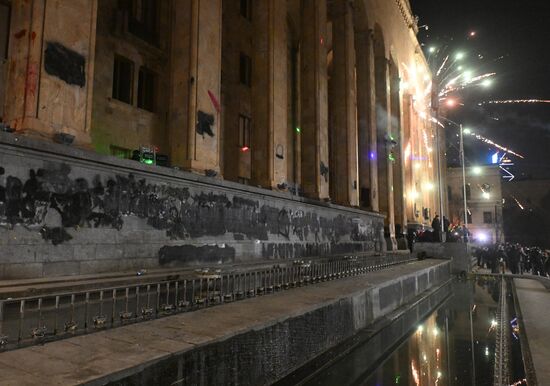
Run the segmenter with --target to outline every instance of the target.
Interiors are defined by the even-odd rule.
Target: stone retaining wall
[[[364,211],[313,201],[282,192],[265,190],[166,168],[151,166],[10,134],[0,133],[0,279],[41,277],[119,271],[166,266],[206,265],[255,259],[294,258],[356,252],[367,252],[382,248],[379,237],[383,226],[382,216]]]

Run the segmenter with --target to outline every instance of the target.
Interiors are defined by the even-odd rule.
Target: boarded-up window
[[[250,21],[252,20],[252,0],[240,0],[240,14],[246,19]]]
[[[9,38],[10,16],[10,7],[8,4],[4,3],[0,0],[0,59],[7,59],[8,46]]]
[[[486,212],[483,212],[483,220],[484,224],[491,224],[493,223],[493,219],[492,212],[488,211],[484,211]]]
[[[134,63],[128,59],[118,55],[114,58],[113,81],[113,89],[112,98],[132,105],[133,93],[134,65]]]
[[[250,145],[250,129],[251,121],[249,117],[243,115],[239,115],[239,146],[242,148],[248,148]]]
[[[243,53],[241,53],[240,56],[240,64],[239,68],[240,72],[240,83],[246,85],[250,87],[251,86],[252,74],[252,61],[250,57]]]
[[[156,106],[157,74],[150,70],[142,66],[139,71],[138,86],[138,107],[147,110],[151,112],[155,112]]]
[[[156,45],[158,42],[158,7],[160,2],[156,0],[119,0],[120,7],[128,14],[128,28],[129,32],[143,40]]]

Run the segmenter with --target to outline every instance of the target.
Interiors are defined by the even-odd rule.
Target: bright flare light
[[[467,135],[471,134],[472,131],[470,130],[472,129],[466,128],[463,129],[463,134],[467,134]]]
[[[475,167],[473,167],[472,171],[474,175],[479,175],[483,172],[482,171],[481,167],[477,166]]]
[[[482,242],[486,242],[488,239],[487,235],[484,233],[481,233],[477,234],[477,236],[478,240]]]
[[[456,106],[456,101],[453,99],[447,99],[447,101],[445,102],[448,107],[452,107]]]
[[[458,60],[462,60],[465,56],[465,54],[461,52],[460,52],[458,53],[457,53],[455,57],[457,61]]]
[[[432,46],[432,47],[429,48],[429,53],[434,53],[436,50],[436,48]]]
[[[490,193],[486,192],[482,192],[482,196],[483,198],[488,200],[489,198],[490,200]]]
[[[492,81],[490,79],[486,79],[482,81],[481,84],[484,87],[490,87],[492,85]]]

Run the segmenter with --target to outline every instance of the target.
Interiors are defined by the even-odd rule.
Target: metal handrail
[[[82,334],[196,310],[201,308],[273,293],[297,287],[345,277],[358,275],[414,260],[409,255],[380,257],[364,256],[346,256],[340,259],[317,262],[297,260],[286,266],[275,266],[254,270],[223,273],[219,271],[199,270],[194,278],[180,278],[149,283],[139,283],[128,285],[23,297],[0,300],[0,351],[38,344]]]

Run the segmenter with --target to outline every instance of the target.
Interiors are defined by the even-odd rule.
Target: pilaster
[[[301,153],[302,183],[304,194],[312,198],[325,199],[329,197],[329,177],[330,171],[328,161],[328,136],[327,69],[326,29],[327,19],[326,0],[310,0],[302,1],[301,18],[302,37],[301,64],[301,141],[303,145]]]
[[[372,36],[371,31],[357,31],[355,35],[356,47],[357,91],[358,144],[358,163],[360,206],[367,208],[374,211],[378,211],[379,209],[377,153],[376,97],[375,85],[374,54]]]
[[[34,0],[30,1],[16,0],[12,2],[10,62],[8,67],[5,110],[5,120],[21,134],[43,138],[51,138],[56,133],[65,133],[75,136],[74,144],[86,147],[92,142],[90,137],[97,13],[97,0]]]
[[[330,83],[331,91],[331,103],[332,119],[330,131],[331,139],[331,168],[333,172],[331,176],[331,198],[336,202],[343,205],[359,206],[357,158],[357,122],[355,70],[355,51],[352,10],[347,0],[336,0],[332,6],[333,44],[333,69]]]
[[[287,163],[285,159],[288,153],[287,144],[288,137],[287,132],[287,57],[288,53],[286,38],[286,1],[272,0],[255,1],[254,16],[255,26],[252,92],[253,98],[253,117],[254,122],[252,136],[252,183],[267,188],[275,188],[280,184],[287,181]]]
[[[379,211],[387,216],[385,224],[386,232],[386,237],[389,237],[390,242],[387,249],[396,250],[395,230],[394,194],[393,187],[393,172],[391,148],[392,147],[391,126],[391,104],[389,62],[385,57],[376,57],[376,86],[377,108],[377,159],[378,173],[379,195]]]
[[[219,171],[220,167],[221,73],[221,50],[222,6],[221,0],[177,0],[173,2],[172,35],[172,61],[170,95],[169,131],[171,160],[174,165],[203,173],[206,170]]]

